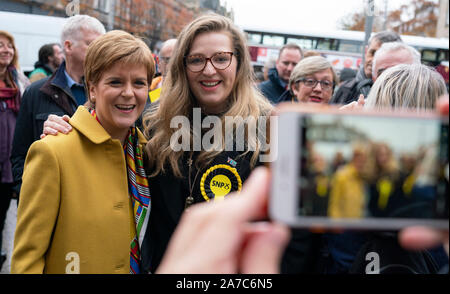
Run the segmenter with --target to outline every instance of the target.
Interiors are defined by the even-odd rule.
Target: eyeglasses
[[[296,83],[301,82],[303,82],[305,86],[312,88],[314,88],[316,87],[319,82],[320,84],[322,89],[328,91],[332,89],[334,85],[334,82],[327,81],[327,80],[320,81],[313,79],[309,79],[303,78],[298,80],[297,79]]]
[[[206,66],[208,61],[210,61],[213,67],[217,70],[224,70],[230,66],[232,61],[233,52],[219,52],[212,55],[209,59],[202,55],[191,55],[185,57],[185,62],[187,69],[192,72],[196,73],[200,72],[204,70]]]
[[[160,56],[159,59],[166,64],[168,64],[170,60],[170,57],[164,57]]]

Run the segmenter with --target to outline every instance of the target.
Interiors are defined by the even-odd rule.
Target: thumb
[[[252,232],[249,234],[241,254],[241,260],[240,269],[242,274],[275,274],[280,272],[280,266],[282,255],[283,254],[290,237],[289,231],[285,225],[265,223],[253,224]]]
[[[365,103],[365,98],[363,94],[361,94],[358,99],[358,104],[360,105],[364,105]]]

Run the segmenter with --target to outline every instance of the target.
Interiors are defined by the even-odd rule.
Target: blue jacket
[[[280,78],[276,69],[277,68],[273,68],[269,70],[269,80],[263,82],[259,85],[259,89],[261,90],[263,94],[272,104],[276,104],[279,103],[279,97],[284,93],[286,89],[286,85]]]

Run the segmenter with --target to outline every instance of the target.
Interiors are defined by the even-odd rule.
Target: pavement
[[[10,274],[11,259],[13,246],[15,227],[16,227],[17,209],[17,200],[14,199],[10,201],[10,206],[8,210],[3,232],[2,252],[5,252],[7,255],[7,259],[4,263],[1,269],[0,274]]]

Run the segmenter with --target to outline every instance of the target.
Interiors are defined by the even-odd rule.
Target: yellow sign
[[[231,190],[231,182],[229,178],[224,175],[216,175],[211,181],[210,185],[212,193],[215,195],[215,199],[218,200],[222,200],[224,196],[226,196]]]
[[[221,201],[226,196],[230,193],[234,191],[240,191],[242,188],[242,181],[236,169],[236,168],[223,164],[219,164],[221,165],[216,165],[208,169],[203,175],[200,184],[200,189],[202,195],[206,201],[215,200]]]

